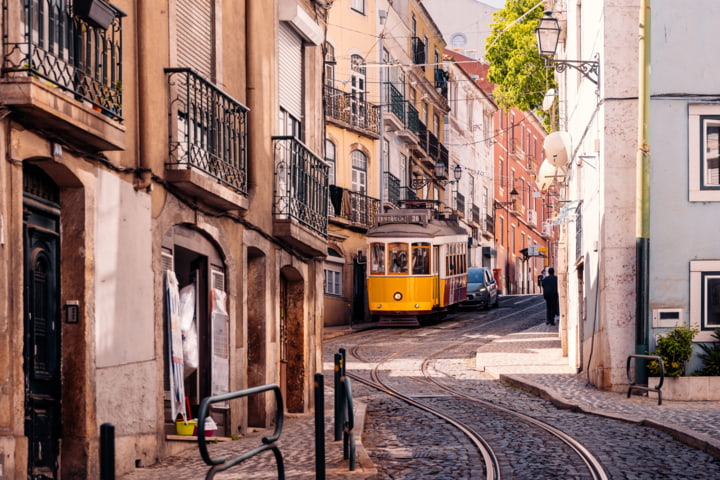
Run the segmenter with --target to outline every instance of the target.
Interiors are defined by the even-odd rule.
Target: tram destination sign
[[[414,224],[427,225],[428,221],[428,212],[424,210],[408,210],[404,211],[397,210],[386,213],[380,213],[376,215],[377,225],[396,224]]]

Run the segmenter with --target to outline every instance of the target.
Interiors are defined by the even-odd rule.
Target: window
[[[325,85],[334,86],[335,73],[335,69],[336,61],[334,53],[334,46],[326,41],[325,46],[325,59],[324,64],[325,68],[324,72],[325,76]]]
[[[372,243],[370,251],[371,256],[370,260],[371,266],[371,274],[384,275],[385,273],[385,245],[381,243]]]
[[[430,243],[421,242],[419,243],[413,243],[412,246],[413,275],[425,275],[430,274]]]
[[[355,150],[351,152],[352,166],[352,191],[365,194],[367,190],[367,157],[361,150]]]
[[[360,13],[364,14],[365,12],[365,1],[363,0],[352,0],[351,5],[351,9]]]
[[[354,119],[364,119],[366,115],[365,108],[366,110],[366,69],[364,59],[358,55],[352,55],[351,60],[351,109]]]
[[[460,51],[464,49],[467,43],[467,39],[465,35],[461,33],[456,33],[451,36],[450,42],[452,49]]]
[[[720,260],[699,260],[690,262],[690,309],[691,327],[699,329],[699,334],[695,337],[694,342],[702,342],[715,341],[712,335],[714,328],[720,328]]]
[[[689,106],[689,201],[720,201],[720,107],[716,105],[698,104]]]
[[[336,148],[334,143],[330,140],[326,140],[325,145],[325,161],[329,164],[328,178],[328,182],[331,186],[335,184],[335,176],[336,154]]]
[[[341,268],[335,265],[330,264],[326,264],[325,271],[325,295],[335,295],[339,296],[342,295],[342,273]]]
[[[390,243],[388,246],[388,257],[390,268],[390,274],[408,274],[408,243]]]

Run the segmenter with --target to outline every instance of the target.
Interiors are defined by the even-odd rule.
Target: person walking
[[[559,299],[557,282],[557,278],[554,274],[554,268],[548,268],[548,274],[542,281],[543,294],[546,304],[546,324],[551,325],[555,325],[555,317],[559,315]]]

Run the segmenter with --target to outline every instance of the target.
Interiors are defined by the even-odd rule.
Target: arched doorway
[[[61,437],[62,414],[61,407],[62,382],[61,359],[62,354],[60,298],[60,196],[58,186],[40,168],[26,164],[23,170],[24,206],[24,288],[26,293],[24,303],[24,343],[25,409],[25,434],[28,439],[28,479],[54,479],[58,477]]]
[[[288,413],[303,413],[305,405],[304,399],[305,371],[305,361],[304,294],[304,286],[302,277],[296,270],[290,267],[286,267],[281,270],[280,281],[280,369],[281,387],[286,403],[286,409]]]
[[[267,384],[267,353],[266,349],[267,341],[266,282],[266,266],[267,258],[262,251],[250,246],[247,253],[247,320],[248,324],[247,343],[247,387],[253,387]],[[253,395],[248,398],[248,426],[255,427],[267,427],[267,417],[266,398],[261,395]]]

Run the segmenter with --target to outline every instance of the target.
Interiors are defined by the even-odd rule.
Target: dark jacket
[[[548,299],[549,298],[557,298],[558,294],[557,276],[553,275],[548,275],[542,280],[543,294],[544,298]]]

